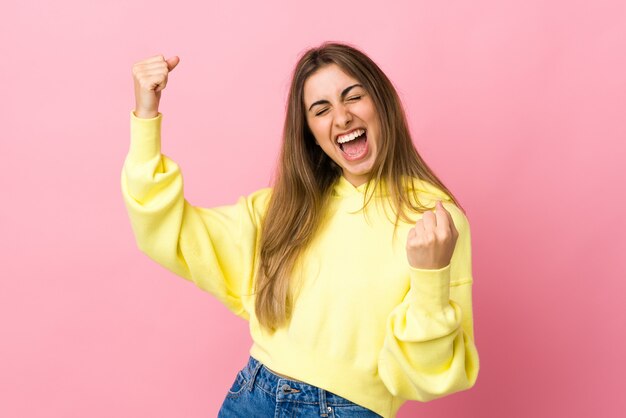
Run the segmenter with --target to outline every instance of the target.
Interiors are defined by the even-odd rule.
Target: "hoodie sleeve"
[[[443,201],[444,206],[451,214],[459,235],[450,264],[440,269],[416,269],[409,266],[410,288],[403,300],[390,314],[387,320],[384,344],[379,356],[378,365],[380,377],[393,395],[409,400],[428,401],[471,388],[476,382],[479,369],[479,359],[474,340],[472,302],[471,236],[468,220],[458,207],[451,202]]]
[[[267,187],[242,198],[234,205],[206,208],[193,206],[184,198],[182,173],[178,165],[160,151],[162,113],[151,119],[137,118],[131,110],[131,138],[130,147],[121,172],[121,188],[123,197],[138,248],[156,262],[175,274],[193,282],[200,288],[212,294],[234,313],[245,319],[249,319],[249,315],[244,308],[242,297],[252,292],[252,278],[254,274],[258,232],[261,214],[270,191]]]

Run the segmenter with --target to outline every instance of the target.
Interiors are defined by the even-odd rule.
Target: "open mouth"
[[[367,144],[367,137],[365,129],[357,129],[346,135],[341,135],[337,137],[336,141],[344,155],[347,159],[352,160],[358,159],[362,157],[366,154],[368,149]]]

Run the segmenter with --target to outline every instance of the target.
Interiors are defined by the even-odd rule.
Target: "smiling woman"
[[[353,77],[347,74],[337,64],[329,64],[316,72],[307,79],[304,85],[304,102],[307,109],[307,124],[317,143],[328,156],[341,168],[343,176],[355,186],[359,186],[367,181],[377,154],[377,142],[380,135],[379,118],[374,102],[363,86]]]
[[[325,43],[303,53],[295,67],[289,92],[281,152],[274,185],[240,198],[236,204],[212,208],[193,207],[184,197],[181,168],[160,151],[162,114],[157,109],[170,72],[179,64],[178,56],[167,60],[161,55],[134,64],[136,108],[131,113],[131,145],[122,170],[122,192],[139,248],[159,263],[213,295],[237,315],[248,320],[253,343],[247,364],[239,371],[221,407],[219,417],[393,417],[406,400],[428,401],[473,387],[478,376],[479,359],[474,340],[471,287],[473,282],[469,222],[455,198],[423,161],[412,142],[400,100],[390,81],[375,63],[361,51],[343,43]]]

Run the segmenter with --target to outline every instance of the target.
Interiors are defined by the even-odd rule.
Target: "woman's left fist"
[[[409,230],[406,247],[409,264],[414,268],[423,269],[439,269],[445,267],[450,263],[458,236],[458,232],[455,227],[451,214],[445,209],[439,200],[436,205],[436,211],[428,211],[423,213],[422,219],[418,220],[413,228]]]

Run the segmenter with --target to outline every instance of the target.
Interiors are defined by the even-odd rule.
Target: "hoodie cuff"
[[[131,138],[128,158],[135,162],[143,162],[148,161],[160,154],[161,148],[161,129],[162,115],[160,112],[153,118],[140,118],[135,115],[133,109],[130,112],[130,132]]]
[[[420,269],[409,266],[411,292],[415,301],[420,308],[429,311],[439,311],[449,306],[450,290],[450,263],[448,265],[439,269]]]

